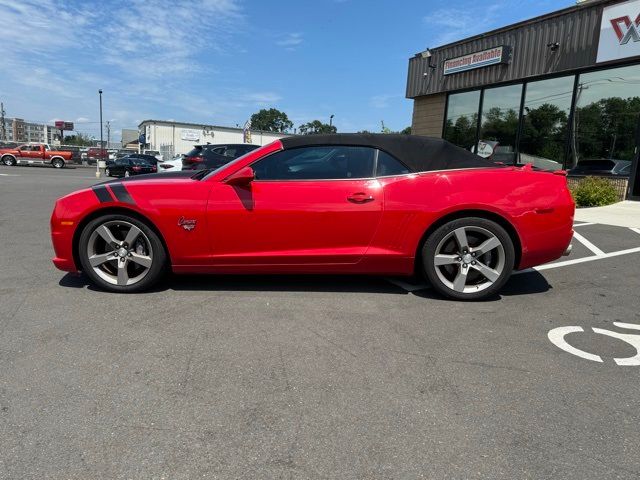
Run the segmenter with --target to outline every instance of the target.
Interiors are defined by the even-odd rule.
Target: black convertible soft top
[[[497,167],[494,163],[484,159],[471,152],[458,147],[443,139],[414,135],[392,134],[319,134],[317,135],[305,135],[286,137],[280,140],[285,149],[316,145],[366,146],[376,148],[386,152],[399,160],[414,172],[468,168],[480,168]]]

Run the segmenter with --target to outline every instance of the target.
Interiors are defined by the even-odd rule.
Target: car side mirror
[[[255,178],[255,171],[249,166],[247,166],[242,168],[233,174],[228,177],[224,182],[228,184],[234,186],[248,186]]]

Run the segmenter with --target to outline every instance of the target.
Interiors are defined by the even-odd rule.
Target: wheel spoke
[[[464,227],[463,227],[456,229],[454,232],[455,237],[461,252],[465,250],[468,250],[468,242],[466,234],[466,231]]]
[[[127,266],[128,262],[126,260],[124,261],[119,261],[118,263],[118,267],[117,284],[120,286],[126,286],[129,280],[129,278],[127,270]]]
[[[497,271],[478,261],[477,260],[476,265],[471,265],[471,267],[477,270],[486,278],[490,281],[493,282],[497,281],[500,276],[500,272]]]
[[[152,258],[149,256],[141,255],[134,252],[131,252],[131,256],[129,259],[133,262],[138,264],[146,268],[150,268],[152,264]]]
[[[439,266],[453,264],[458,263],[458,260],[459,256],[454,254],[439,254],[435,256],[435,266]]]
[[[467,277],[469,270],[469,266],[466,267],[461,265],[453,283],[453,289],[458,292],[463,292],[466,284]]]
[[[484,254],[500,246],[501,246],[501,241],[496,237],[494,236],[489,238],[485,241],[479,246],[475,248],[470,249],[471,251],[476,253],[479,256]]]
[[[128,246],[132,246],[139,235],[140,235],[141,231],[138,227],[132,225],[124,241]]]
[[[119,245],[119,241],[115,238],[109,228],[104,225],[102,225],[96,229],[96,231],[100,237],[102,237],[107,244],[116,247]]]
[[[89,257],[89,262],[92,267],[96,267],[105,263],[112,260],[116,260],[118,258],[113,251],[101,254],[96,254]]]

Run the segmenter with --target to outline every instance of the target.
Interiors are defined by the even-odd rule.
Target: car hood
[[[156,173],[139,175],[129,177],[113,179],[98,184],[101,185],[116,183],[135,183],[149,181],[162,181],[172,179],[189,179],[199,172],[197,171],[178,171],[174,172],[169,172],[160,174]]]

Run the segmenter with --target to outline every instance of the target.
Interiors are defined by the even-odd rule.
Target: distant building
[[[28,142],[53,144],[59,132],[54,127],[49,125],[31,122],[26,122],[22,119],[18,118],[5,118],[4,131],[7,139],[1,139],[9,142],[26,143]]]
[[[144,149],[157,150],[166,158],[186,153],[196,145],[207,144],[240,143],[244,143],[244,133],[242,128],[235,128],[191,123],[154,120],[145,120],[139,124],[139,134],[144,134],[146,143],[141,147]],[[288,136],[288,134],[251,130],[251,143],[257,145],[264,145],[281,138]]]
[[[123,148],[128,144],[138,140],[139,135],[138,130],[132,129],[122,129],[121,132],[121,144]]]

